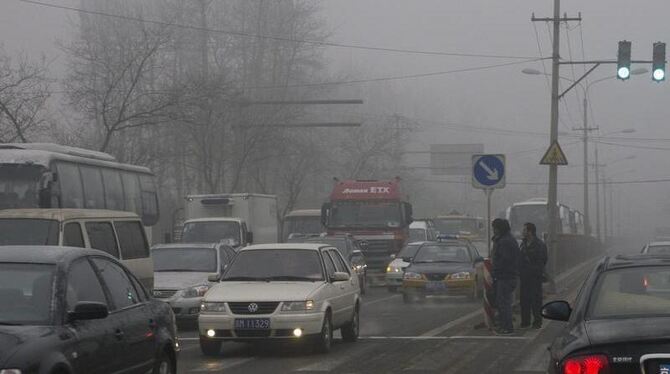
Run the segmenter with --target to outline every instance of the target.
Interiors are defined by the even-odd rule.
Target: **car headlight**
[[[208,313],[227,313],[226,307],[224,302],[204,302],[202,303],[201,304],[201,312]]]
[[[386,270],[387,273],[397,273],[401,271],[400,267],[396,267],[396,266],[389,265]]]
[[[283,302],[281,311],[291,312],[298,311],[309,311],[314,310],[315,306],[315,302],[312,300],[305,301],[299,301]]]
[[[200,297],[204,296],[211,286],[207,285],[197,285],[199,286],[195,286],[187,288],[183,290],[182,291],[182,296],[186,298],[191,298]]]
[[[22,374],[22,371],[19,369],[0,369],[0,374]]]
[[[458,273],[450,274],[449,279],[456,280],[468,280],[472,277],[471,276],[470,272],[460,272]]]
[[[410,280],[416,280],[423,279],[423,278],[422,274],[413,272],[405,272],[403,279]]]

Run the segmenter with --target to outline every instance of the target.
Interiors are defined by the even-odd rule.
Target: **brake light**
[[[563,374],[609,374],[609,361],[607,355],[589,355],[587,356],[578,356],[567,359],[563,364]]]

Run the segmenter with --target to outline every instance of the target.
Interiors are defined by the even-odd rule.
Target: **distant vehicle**
[[[486,238],[486,227],[485,220],[480,217],[473,217],[465,215],[454,214],[452,215],[445,215],[439,216],[433,219],[437,232],[441,235],[455,235],[472,240],[480,240]]]
[[[144,226],[153,226],[159,221],[159,209],[156,184],[154,176],[148,168],[120,163],[112,156],[108,154],[84,149],[44,143],[22,143],[20,144],[0,144],[0,209],[23,208],[50,208],[103,209],[134,212],[141,216]]]
[[[360,292],[358,281],[337,249],[327,244],[278,244],[256,245],[241,249],[233,262],[228,268],[218,284],[211,288],[204,297],[199,320],[200,346],[204,355],[219,355],[223,341],[296,340],[310,340],[313,348],[320,352],[328,352],[331,347],[334,330],[340,329],[344,340],[350,342],[357,341],[359,332]]]
[[[656,242],[651,242],[644,246],[641,252],[642,254],[659,255],[670,255],[670,241],[660,241]]]
[[[405,268],[402,285],[403,299],[404,303],[410,303],[416,300],[423,301],[429,295],[465,295],[474,300],[482,295],[483,282],[484,260],[473,246],[466,240],[441,239],[437,242],[428,242],[420,246],[413,257],[402,258],[404,262],[409,262],[409,266]]]
[[[535,198],[524,202],[518,202],[509,207],[506,212],[506,217],[509,221],[513,232],[516,237],[520,237],[524,223],[529,222],[536,224],[538,236],[542,237],[543,233],[548,233],[548,223],[547,198]],[[582,213],[563,204],[558,203],[559,224],[558,229],[558,234],[564,234],[585,235],[585,219]]]
[[[657,241],[670,241],[670,227],[658,227],[654,229],[654,240]]]
[[[154,284],[153,271],[153,262],[150,255],[148,239],[140,218],[133,212],[87,209],[10,209],[0,211],[0,245],[30,245],[63,246],[98,249],[107,253],[118,259],[133,272],[148,289],[152,289]]]
[[[398,288],[402,286],[403,281],[404,269],[410,265],[409,261],[405,261],[414,257],[418,249],[427,242],[423,241],[421,242],[413,242],[408,244],[396,255],[391,255],[392,260],[387,267],[386,272],[386,284],[389,292],[397,292]]]
[[[351,235],[333,235],[329,236],[323,235],[318,237],[308,237],[302,242],[309,243],[321,243],[333,246],[337,248],[345,259],[347,260],[358,277],[361,291],[361,294],[365,295],[367,288],[367,263],[362,249],[368,244],[357,240]]]
[[[196,319],[199,313],[202,298],[213,284],[207,279],[212,275],[220,277],[226,268],[232,261],[236,254],[234,248],[221,244],[163,244],[152,247],[151,251],[154,262],[154,283],[153,296],[166,302],[171,306],[175,316],[179,319]]]
[[[173,314],[168,305],[153,299],[130,272],[112,257],[100,251],[77,248],[33,246],[0,246],[0,337],[0,373],[108,373],[131,372],[176,373],[178,346]]]
[[[670,355],[667,348],[667,338],[670,333],[670,255],[638,255],[610,257],[601,260],[588,277],[572,307],[567,301],[553,301],[544,305],[542,313],[546,319],[568,322],[550,346],[549,374],[581,373],[664,373],[670,371]]]
[[[357,239],[367,241],[368,245],[364,252],[369,267],[368,275],[372,278],[382,281],[389,256],[398,252],[407,242],[409,235],[409,226],[413,221],[411,204],[407,201],[408,197],[402,192],[400,178],[391,180],[353,180],[337,181],[331,193],[329,201],[322,206],[322,221],[329,235],[347,233],[352,234]]]
[[[284,217],[284,221],[282,229],[282,236],[283,242],[287,241],[290,235],[301,234],[321,234],[326,230],[321,223],[321,213],[319,209],[306,209],[304,210],[293,210]]]
[[[409,225],[409,242],[432,241],[436,239],[437,234],[437,230],[432,220],[428,219],[416,219]]]
[[[242,247],[254,243],[261,244],[278,242],[277,198],[273,195],[239,193],[237,194],[193,195],[186,196],[185,219],[181,239],[182,243],[205,243],[224,242],[235,247]]]

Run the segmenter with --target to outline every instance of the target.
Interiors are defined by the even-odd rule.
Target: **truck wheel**
[[[216,356],[220,355],[222,345],[222,341],[218,340],[212,340],[201,336],[199,340],[202,353],[206,356]]]
[[[355,342],[358,340],[360,327],[359,324],[359,307],[360,306],[356,305],[352,319],[349,323],[341,328],[342,339],[346,342]]]
[[[330,351],[332,343],[332,323],[330,315],[330,312],[327,312],[325,316],[321,332],[317,337],[316,343],[314,346],[315,352],[320,353],[327,353]]]

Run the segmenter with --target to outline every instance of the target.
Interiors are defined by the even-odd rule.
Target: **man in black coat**
[[[546,244],[536,236],[536,226],[532,223],[525,223],[523,229],[523,240],[520,249],[519,271],[520,273],[520,293],[521,315],[521,328],[526,328],[530,327],[530,323],[531,311],[533,318],[533,323],[532,327],[537,329],[541,328],[542,320],[541,312],[542,302],[542,284],[544,276],[544,269],[548,258]]]
[[[509,335],[513,333],[512,307],[514,291],[517,285],[519,257],[519,248],[516,240],[511,234],[510,226],[508,221],[503,219],[495,219],[492,223],[492,227],[494,232],[492,254],[492,276],[494,280],[496,295],[496,306],[498,310],[499,321],[499,326],[497,333],[501,335]]]

